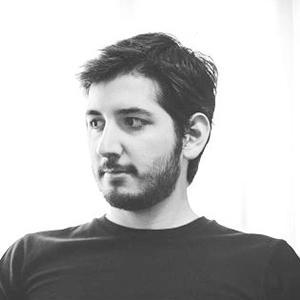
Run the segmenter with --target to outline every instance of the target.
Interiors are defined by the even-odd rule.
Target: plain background
[[[0,67],[1,96],[0,125],[1,146],[0,151],[0,210],[0,255],[16,240],[26,233],[72,226],[87,222],[104,214],[106,205],[94,181],[90,165],[84,119],[86,101],[74,75],[80,71],[80,66],[97,55],[97,50],[107,45],[139,33],[160,31],[172,34],[186,46],[212,56],[219,70],[219,83],[215,116],[211,140],[200,163],[198,174],[189,190],[191,204],[198,214],[216,220],[221,224],[248,232],[255,232],[285,239],[300,253],[300,161],[299,156],[300,150],[299,59],[299,30],[300,8],[298,0],[237,0],[177,1],[173,0],[47,1],[15,1],[1,1],[0,8],[1,46]]]

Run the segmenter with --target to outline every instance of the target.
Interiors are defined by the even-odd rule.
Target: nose
[[[97,143],[96,152],[98,156],[103,157],[120,157],[122,153],[123,150],[120,139],[121,135],[116,125],[110,124],[106,124],[104,129],[99,137],[99,139]]]

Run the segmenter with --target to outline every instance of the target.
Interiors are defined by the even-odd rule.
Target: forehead
[[[114,79],[107,82],[101,82],[96,84],[92,84],[89,91],[88,100],[88,109],[95,109],[101,112],[108,112],[121,109],[127,109],[131,107],[136,107],[153,112],[160,112],[164,110],[157,101],[158,94],[160,89],[157,83],[153,80],[139,75],[127,74],[119,76]]]

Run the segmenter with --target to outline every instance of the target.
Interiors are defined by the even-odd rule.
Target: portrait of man
[[[109,299],[171,300],[207,299],[292,300],[300,299],[300,261],[296,253],[286,241],[265,235],[248,233],[229,228],[196,213],[190,206],[187,191],[197,172],[201,157],[210,139],[217,87],[217,68],[211,58],[184,46],[173,36],[159,32],[136,35],[103,48],[98,57],[87,62],[78,77],[87,97],[85,117],[92,170],[98,188],[109,205],[104,215],[84,224],[59,230],[44,231],[28,234],[13,244],[6,252],[0,262],[0,300],[15,300]]]

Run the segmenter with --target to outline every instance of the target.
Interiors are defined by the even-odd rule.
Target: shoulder
[[[247,281],[254,282],[260,287],[261,295],[262,299],[300,299],[300,259],[290,245],[284,240],[261,234],[248,233],[232,229],[221,225],[212,220],[206,228],[206,244],[209,244],[208,249],[213,257],[213,261],[220,265],[222,270],[226,270],[227,274],[233,274],[231,278],[237,275],[239,281],[246,274]]]
[[[70,245],[75,249],[78,241],[81,241],[94,235],[97,225],[97,219],[95,219],[89,223],[57,230],[43,231],[27,234],[19,239],[9,247],[0,260],[0,299],[5,298],[18,298],[18,295],[22,295],[22,287],[26,273],[34,266],[38,266],[52,257],[56,257],[65,247],[69,247]]]
[[[37,256],[41,253],[45,253],[50,251],[62,244],[66,244],[78,241],[87,238],[94,236],[97,225],[97,219],[91,220],[91,222],[75,226],[62,229],[54,230],[43,231],[31,233],[25,235],[19,239],[9,247],[2,257],[0,262],[1,266],[5,265],[11,267],[11,265],[17,265],[20,270],[20,266],[24,261],[29,259],[33,256]]]
[[[264,245],[273,246],[282,240],[267,235],[255,233],[248,233],[244,231],[238,230],[228,227],[222,225],[213,220],[209,222],[205,232],[207,236],[213,238],[217,240],[222,240],[245,244],[249,246]]]
[[[285,240],[272,237],[267,235],[254,233],[248,233],[230,228],[219,224],[215,221],[211,221],[206,229],[206,235],[207,239],[211,241],[215,244],[220,246],[225,251],[235,253],[239,253],[245,258],[252,258],[256,260],[261,259],[266,263],[268,263],[279,259],[279,257],[293,256],[297,257],[295,252]]]
[[[232,265],[235,271],[239,269],[238,275],[247,272],[248,277],[253,279],[254,282],[258,278],[264,295],[264,299],[300,299],[300,260],[298,256],[291,246],[284,240],[271,237],[263,234],[247,233],[229,228],[212,221],[207,228],[207,241],[210,241],[216,255],[216,260],[220,259],[219,263],[225,260],[228,269],[228,262]]]

